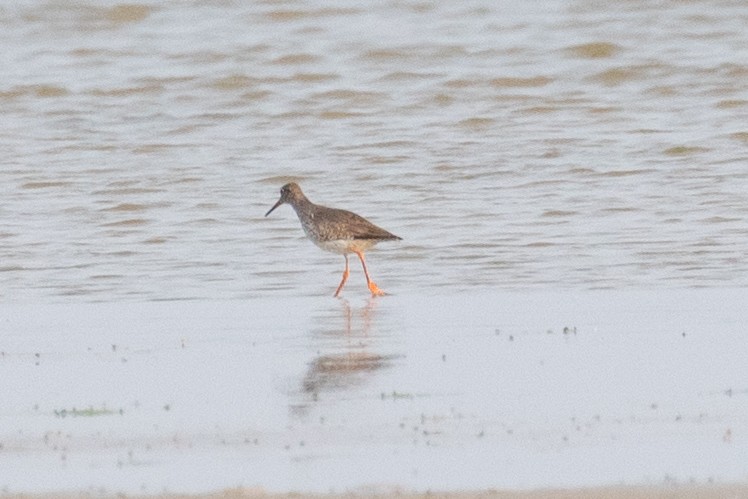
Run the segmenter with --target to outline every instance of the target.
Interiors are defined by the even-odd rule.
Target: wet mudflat
[[[672,291],[459,294],[338,299],[329,297],[110,304],[2,305],[0,378],[5,399],[0,415],[2,489],[7,492],[89,490],[117,493],[208,492],[242,485],[268,491],[340,492],[369,486],[421,490],[531,489],[604,485],[729,482],[744,479],[748,440],[742,430],[748,414],[748,370],[743,335],[748,314],[742,290],[684,290]]]

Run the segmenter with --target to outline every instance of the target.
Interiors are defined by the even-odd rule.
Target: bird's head
[[[299,200],[306,199],[298,184],[293,182],[284,185],[280,190],[280,198],[265,215],[266,217],[279,206],[285,203],[293,205]]]

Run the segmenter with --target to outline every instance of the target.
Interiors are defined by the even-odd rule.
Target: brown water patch
[[[386,156],[382,156],[378,155],[376,156],[368,156],[364,158],[368,163],[373,164],[392,164],[401,163],[411,159],[407,156],[399,155]]]
[[[663,130],[656,129],[638,128],[637,129],[633,129],[628,131],[628,133],[645,134],[656,134],[663,133]]]
[[[619,107],[607,106],[600,106],[598,107],[591,107],[587,109],[587,112],[594,114],[605,114],[619,112],[623,109]]]
[[[276,10],[265,13],[264,16],[268,19],[275,22],[282,22],[298,20],[308,16],[308,12],[299,10]]]
[[[635,66],[624,66],[612,68],[601,72],[592,77],[593,80],[608,86],[615,86],[631,80],[641,79],[645,79],[646,75],[654,68],[650,65],[637,65]]]
[[[241,100],[254,101],[259,101],[264,99],[273,93],[268,90],[257,90],[255,91],[250,91],[242,93],[240,97]]]
[[[147,154],[174,149],[180,147],[179,145],[171,144],[157,143],[159,144],[145,144],[141,146],[137,147],[133,149],[133,153],[140,154]]]
[[[148,220],[139,218],[134,218],[132,219],[128,219],[115,222],[105,223],[100,226],[107,227],[119,227],[140,226],[148,224]]]
[[[551,180],[539,180],[522,183],[516,185],[516,188],[521,189],[534,189],[540,187],[545,187],[557,185],[564,185],[572,183],[566,180],[558,180],[555,179]]]
[[[639,211],[639,209],[638,208],[630,207],[605,207],[607,208],[603,208],[599,211],[603,212],[610,213],[621,213]]]
[[[546,114],[559,111],[562,109],[560,107],[542,106],[532,106],[534,107],[525,108],[521,110],[522,113],[533,114]]]
[[[406,50],[392,49],[372,49],[364,52],[361,58],[365,60],[380,61],[384,61],[407,58],[411,56]]]
[[[719,68],[725,70],[726,74],[731,78],[739,79],[740,80],[744,80],[748,78],[748,65],[742,64],[737,64],[727,63],[729,64],[724,64]]]
[[[11,99],[22,96],[25,93],[18,88],[19,87],[14,87],[14,88],[10,90],[0,91],[0,99]]]
[[[290,54],[283,56],[277,58],[271,61],[272,64],[283,65],[290,65],[307,64],[312,63],[319,60],[320,57],[312,54],[304,53],[300,53],[296,54]]]
[[[312,95],[310,101],[312,105],[317,104],[321,101],[342,101],[345,109],[355,108],[362,106],[370,107],[376,105],[386,99],[387,95],[374,92],[358,92],[354,90],[340,89],[321,92]]]
[[[708,151],[708,149],[703,147],[691,146],[676,146],[668,148],[664,152],[664,154],[670,156],[681,156],[695,154]]]
[[[90,276],[89,279],[94,280],[106,280],[121,279],[123,276],[119,274],[96,274]]]
[[[147,18],[151,14],[151,9],[149,6],[140,4],[119,4],[110,8],[105,11],[105,18],[110,21],[117,23],[123,23],[138,22]]]
[[[237,113],[219,112],[214,113],[202,113],[195,116],[197,118],[202,120],[213,121],[218,121],[229,120],[239,118],[243,116]]]
[[[748,106],[748,100],[735,99],[733,100],[723,100],[717,103],[716,107],[720,109],[732,109],[740,107]]]
[[[372,92],[363,92],[347,89],[336,89],[328,91],[316,93],[313,96],[314,98],[347,100],[359,98],[365,98],[370,100],[376,98],[376,99],[381,98],[383,94]]]
[[[390,141],[385,141],[369,143],[365,144],[366,147],[381,148],[389,149],[392,148],[400,148],[404,147],[409,148],[416,146],[417,142],[409,140],[394,140]],[[351,149],[357,149],[362,146],[358,145]]]
[[[144,211],[148,209],[148,206],[142,204],[128,203],[122,203],[113,207],[107,208],[101,211],[122,212],[129,212]]]
[[[616,85],[628,80],[636,78],[636,74],[627,68],[613,68],[597,74],[594,78],[598,81],[607,85]]]
[[[267,19],[274,22],[281,22],[294,21],[307,18],[334,17],[350,15],[358,13],[359,9],[347,8],[320,8],[322,9],[306,10],[276,10],[264,13],[263,16]]]
[[[738,132],[731,134],[730,137],[737,140],[748,143],[748,132]]]
[[[35,95],[39,97],[57,97],[66,95],[69,93],[67,89],[54,85],[37,85],[31,87],[33,90]]]
[[[171,76],[167,77],[145,77],[134,79],[134,80],[142,83],[148,85],[161,85],[169,87],[182,84],[192,82],[198,78],[195,76]]]
[[[9,99],[29,95],[39,97],[58,97],[68,95],[69,91],[62,87],[54,85],[44,84],[39,84],[37,85],[25,85],[17,86],[5,91],[0,91],[0,98]]]
[[[574,211],[554,210],[547,210],[543,212],[541,216],[546,217],[567,217],[572,216],[577,214],[578,213]]]
[[[164,237],[152,237],[143,241],[143,243],[148,244],[162,244],[167,243],[168,239]]]
[[[341,111],[324,111],[319,114],[319,118],[327,120],[334,120],[351,118],[359,116],[362,116],[362,113],[349,112]]]
[[[333,80],[339,78],[339,75],[334,73],[298,73],[289,78],[294,81],[305,82],[317,82],[328,81]]]
[[[590,59],[603,58],[608,58],[620,52],[621,47],[615,44],[607,42],[594,42],[568,47],[566,50],[571,54],[577,57]]]
[[[445,82],[444,85],[449,88],[465,88],[477,85],[477,81],[466,79],[453,79]]]
[[[257,80],[243,75],[236,74],[216,79],[210,86],[220,90],[228,90],[241,89],[252,86],[256,83]]]
[[[539,242],[534,242],[528,243],[524,245],[523,246],[527,248],[537,248],[550,247],[555,246],[555,244],[551,242],[543,241],[537,241]]]
[[[11,272],[27,270],[27,268],[19,265],[10,265],[8,266],[0,266],[0,272]]]
[[[651,88],[646,91],[646,93],[658,96],[667,97],[678,95],[679,92],[677,88],[672,86],[666,85],[659,85]]]
[[[432,96],[430,100],[435,104],[441,106],[446,106],[451,105],[454,101],[454,97],[449,95],[440,93]]]
[[[131,51],[121,50],[112,50],[96,48],[76,48],[67,52],[71,55],[81,58],[90,58],[98,56],[113,58],[124,56],[137,55]]]
[[[31,182],[27,182],[21,185],[21,188],[26,189],[42,189],[59,187],[63,187],[71,185],[71,182],[57,181],[33,181]]]
[[[457,123],[457,125],[464,128],[475,129],[481,129],[489,127],[495,123],[495,120],[490,118],[468,118]]]
[[[552,82],[552,79],[544,76],[539,76],[535,77],[526,78],[516,77],[505,77],[495,78],[490,81],[491,85],[498,87],[542,87]]]
[[[645,174],[649,174],[655,171],[651,169],[634,169],[632,170],[616,170],[604,172],[599,173],[600,176],[609,177],[624,177]]]
[[[383,81],[408,81],[417,80],[432,79],[437,75],[433,73],[422,73],[406,71],[397,71],[395,72],[389,73],[382,78]]]
[[[311,111],[295,110],[291,111],[280,113],[273,115],[274,118],[282,120],[294,120],[299,119],[306,118],[312,115]]]
[[[204,181],[203,177],[187,176],[186,177],[182,177],[170,179],[161,182],[161,185],[172,185],[179,184],[196,183]]]
[[[133,195],[148,194],[165,192],[161,189],[152,188],[132,187],[128,188],[125,187],[121,188],[115,188],[99,190],[92,193],[98,195],[110,195],[108,196],[117,195]]]
[[[743,220],[739,218],[731,218],[719,216],[715,216],[704,219],[700,222],[712,224],[725,223],[739,222]]]
[[[95,89],[90,92],[93,96],[116,97],[124,97],[134,95],[149,94],[159,92],[164,90],[163,86],[159,85],[144,85],[142,86],[138,86],[122,88],[106,89]]]
[[[207,217],[205,218],[193,219],[183,223],[183,225],[189,225],[208,226],[215,225],[220,223],[220,221],[214,218]],[[213,265],[222,265],[222,263],[214,263]]]
[[[568,172],[574,174],[578,174],[585,175],[597,173],[594,169],[586,167],[573,167],[568,170]]]

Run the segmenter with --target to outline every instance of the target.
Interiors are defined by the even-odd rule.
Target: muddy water
[[[305,242],[292,212],[286,208],[263,220],[283,181],[297,179],[314,202],[354,209],[405,239],[371,256],[370,267],[384,289],[400,293],[473,289],[746,286],[748,190],[748,47],[742,2],[628,2],[617,7],[604,2],[462,2],[458,4],[317,2],[79,4],[25,1],[0,9],[0,40],[3,50],[0,186],[0,293],[4,300],[25,301],[221,298],[333,293],[344,261]]]

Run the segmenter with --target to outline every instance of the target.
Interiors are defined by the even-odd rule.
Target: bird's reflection
[[[309,364],[301,383],[301,390],[304,401],[292,407],[292,411],[299,415],[305,414],[309,406],[317,401],[322,393],[351,390],[362,385],[376,372],[389,366],[397,355],[383,355],[375,351],[377,337],[372,337],[370,333],[372,326],[376,324],[376,298],[371,298],[360,308],[352,307],[346,299],[338,299],[340,306],[321,317],[322,325],[313,332],[312,337],[317,355]]]

